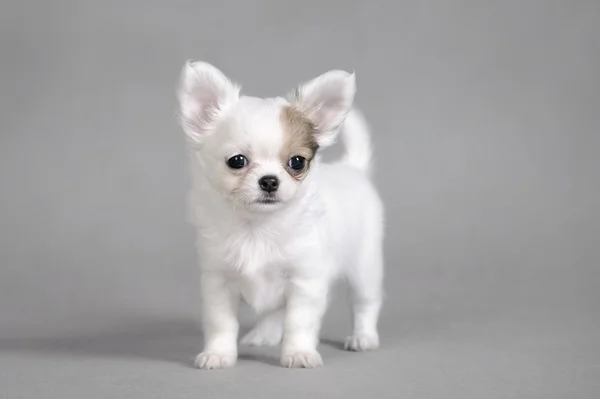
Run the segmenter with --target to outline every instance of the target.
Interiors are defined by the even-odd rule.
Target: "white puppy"
[[[182,121],[188,140],[193,183],[189,198],[190,216],[197,230],[203,304],[204,351],[196,358],[196,366],[205,370],[233,366],[237,361],[238,306],[243,299],[262,316],[256,327],[242,339],[242,343],[253,345],[282,345],[281,364],[286,367],[315,367],[323,364],[317,349],[321,320],[326,308],[329,288],[336,277],[344,277],[351,287],[353,302],[353,331],[346,341],[346,349],[356,351],[375,349],[379,344],[377,324],[382,298],[383,256],[383,206],[369,178],[371,151],[367,125],[362,117],[352,106],[355,90],[355,75],[340,71],[330,71],[298,87],[289,99],[240,96],[240,89],[215,67],[203,62],[187,62],[183,70],[178,94]],[[333,145],[340,130],[346,149],[345,157],[335,165],[320,162],[318,150]]]

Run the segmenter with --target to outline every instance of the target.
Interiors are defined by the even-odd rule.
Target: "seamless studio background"
[[[592,1],[380,1],[376,2],[186,1],[8,1],[0,9],[0,397],[13,398],[200,398],[270,397],[385,398],[592,398],[600,396],[599,236],[600,56],[600,3]],[[376,182],[387,206],[387,300],[381,319],[382,349],[368,354],[346,353],[339,348],[350,323],[343,290],[336,293],[326,317],[321,348],[326,365],[321,370],[284,370],[277,367],[277,350],[244,348],[237,368],[222,372],[201,372],[190,367],[202,343],[198,321],[198,273],[192,228],[185,223],[185,196],[188,184],[183,135],[176,122],[175,84],[185,59],[207,60],[243,85],[245,93],[263,96],[283,95],[298,83],[333,68],[357,71],[357,102],[371,122],[376,150]]]

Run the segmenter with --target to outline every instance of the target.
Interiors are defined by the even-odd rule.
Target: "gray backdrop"
[[[600,5],[597,1],[296,1],[3,1],[0,7],[0,225],[0,398],[219,398],[223,397],[426,398],[597,398],[600,394],[599,227]],[[343,294],[335,297],[326,320],[321,348],[327,366],[313,371],[279,369],[277,350],[243,349],[239,366],[226,372],[202,372],[191,368],[193,356],[202,348],[197,309],[197,272],[193,230],[185,222],[184,198],[188,184],[183,135],[176,123],[175,83],[185,59],[209,60],[245,86],[245,92],[263,96],[284,94],[299,82],[334,68],[357,71],[357,101],[372,123],[376,148],[376,182],[387,205],[387,300],[381,321],[382,349],[370,354],[344,353],[339,346],[350,328]]]

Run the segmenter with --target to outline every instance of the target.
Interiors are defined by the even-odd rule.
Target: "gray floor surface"
[[[69,335],[32,339],[0,339],[0,397],[13,398],[55,397],[60,398],[203,398],[272,397],[367,398],[595,398],[600,391],[598,337],[599,326],[557,311],[554,316],[540,317],[538,310],[512,312],[492,311],[466,312],[464,308],[440,308],[388,311],[383,321],[383,345],[379,351],[370,353],[351,353],[341,350],[342,332],[329,322],[320,348],[326,364],[319,370],[291,370],[279,368],[277,349],[241,349],[241,361],[233,369],[221,371],[202,371],[192,368],[193,356],[200,347],[198,331],[190,321],[160,319],[132,324],[124,322],[105,332],[97,332],[74,337]]]

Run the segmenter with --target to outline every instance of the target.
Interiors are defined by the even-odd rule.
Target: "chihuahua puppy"
[[[383,205],[369,178],[372,148],[365,118],[352,106],[355,93],[355,75],[335,69],[299,86],[289,98],[259,98],[240,95],[240,88],[215,67],[205,62],[187,62],[182,71],[178,93],[182,126],[186,134],[191,164],[192,185],[189,196],[190,219],[197,229],[197,246],[200,260],[204,350],[196,357],[196,366],[201,369],[217,369],[231,367],[237,361],[238,307],[243,300],[261,316],[256,326],[240,342],[249,345],[282,345],[281,366],[312,368],[324,364],[317,350],[321,320],[326,310],[329,287],[336,278],[344,278],[352,289],[353,331],[345,342],[346,349],[353,351],[373,350],[379,346],[377,323],[382,300],[383,256]],[[334,144],[340,131],[346,153],[340,161],[331,164],[321,163],[319,151]]]

